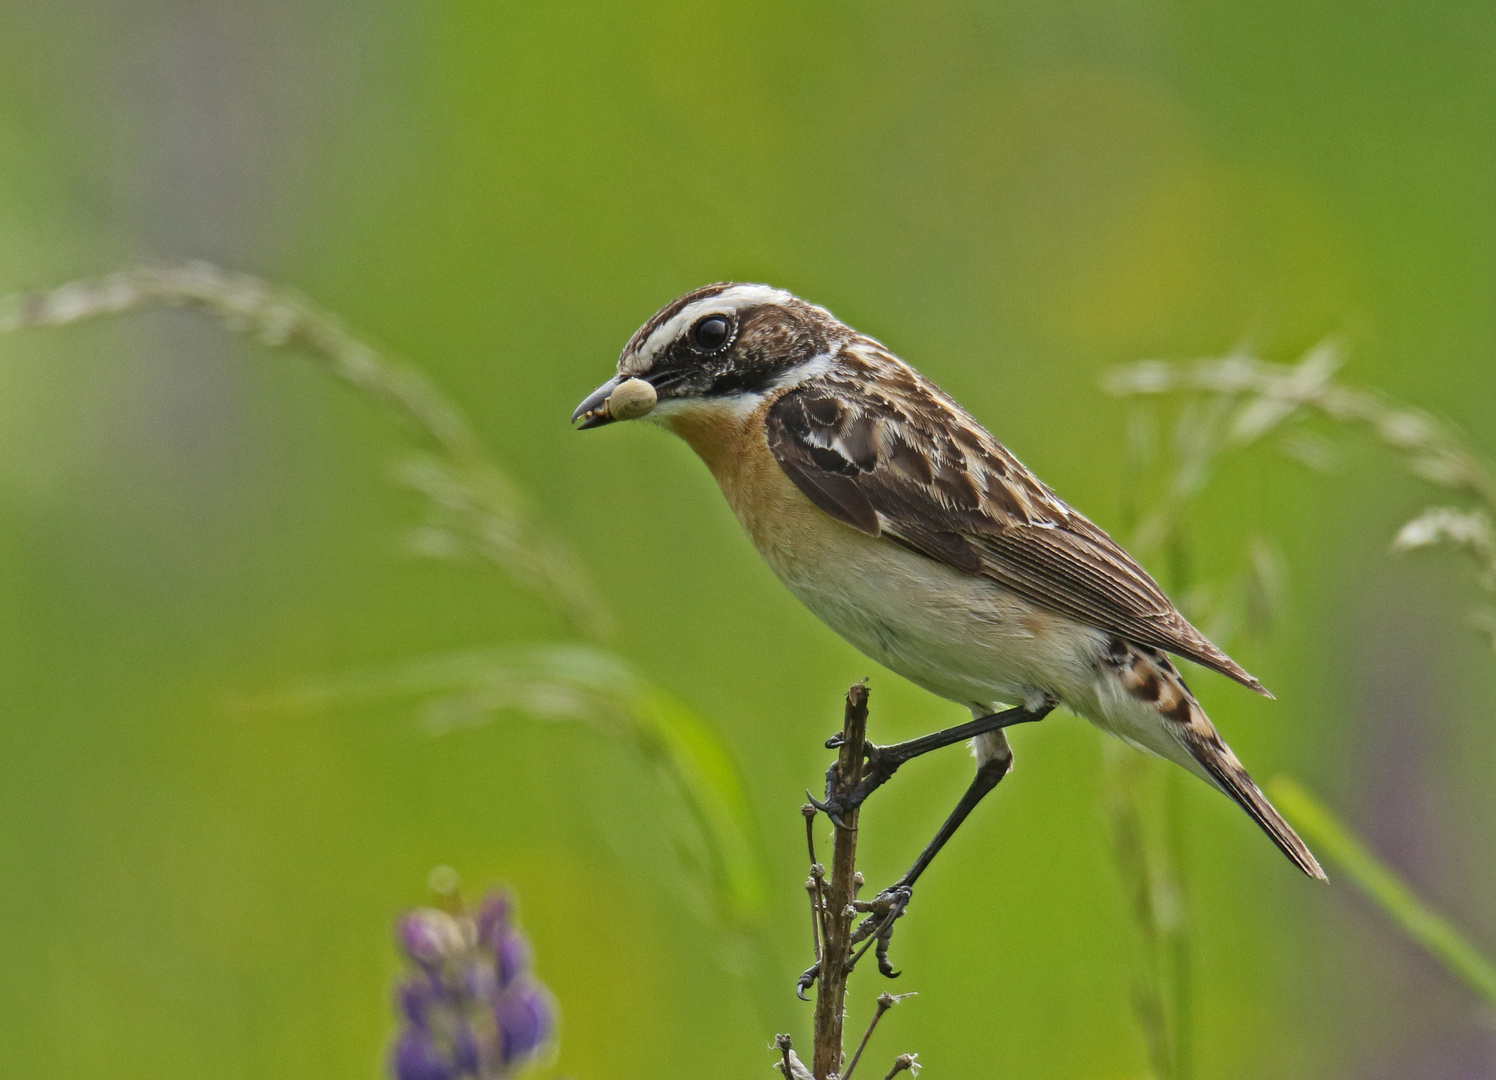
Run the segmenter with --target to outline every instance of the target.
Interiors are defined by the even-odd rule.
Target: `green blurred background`
[[[0,2],[0,292],[49,285],[154,257],[201,256],[295,285],[425,371],[467,409],[503,464],[589,565],[618,614],[617,650],[717,724],[746,776],[768,883],[765,964],[732,964],[672,866],[669,797],[624,746],[584,727],[514,718],[435,738],[399,703],[284,715],[236,706],[323,677],[461,648],[565,637],[560,620],[495,574],[409,557],[399,542],[420,508],[385,475],[407,440],[383,415],[291,354],[263,352],[192,313],[163,313],[7,338],[0,347],[0,1072],[34,1077],[373,1077],[392,1029],[393,915],[422,899],[428,868],[450,863],[471,887],[510,880],[565,1018],[558,1077],[766,1076],[774,1030],[808,1036],[809,1010],[790,995],[806,951],[801,793],[818,780],[847,683],[872,675],[874,736],[903,737],[959,720],[960,712],[857,656],[774,582],[687,447],[639,426],[575,435],[566,421],[638,324],[674,295],[713,279],[765,280],[791,289],[881,338],[953,393],[1071,502],[1120,530],[1127,493],[1125,407],[1097,387],[1116,362],[1220,353],[1244,341],[1280,360],[1338,333],[1351,351],[1347,375],[1452,417],[1484,446],[1496,445],[1496,9],[1487,3],[828,2],[743,4],[88,0]],[[1461,619],[1470,576],[1449,557],[1386,558],[1387,540],[1428,494],[1372,451],[1329,480],[1263,451],[1232,460],[1190,531],[1204,576],[1237,566],[1253,533],[1277,538],[1290,568],[1288,613],[1271,639],[1235,651],[1279,696],[1271,703],[1199,674],[1204,703],[1253,772],[1303,777],[1479,942],[1496,943],[1496,733],[1491,656]],[[1147,1066],[1130,999],[1135,946],[1102,809],[1100,737],[1071,717],[1016,734],[1017,771],[929,874],[894,946],[903,989],[921,992],[886,1021],[885,1051],[914,1050],[938,1077],[1140,1078]],[[1181,787],[1194,935],[1198,1076],[1463,1080],[1496,1076],[1496,1036],[1471,997],[1342,885],[1305,882],[1230,803],[1195,782]],[[968,780],[970,761],[954,750],[906,769],[864,816],[864,867],[875,884],[898,874]]]

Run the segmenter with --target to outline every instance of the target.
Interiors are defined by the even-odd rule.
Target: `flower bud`
[[[495,1009],[495,1018],[502,1036],[503,1046],[503,1061],[507,1065],[531,1056],[549,1040],[554,1024],[554,1007],[549,995],[537,983],[514,987],[502,996]]]
[[[431,1013],[437,1002],[439,992],[428,976],[418,975],[401,984],[398,991],[397,999],[400,1010],[410,1024],[424,1027],[429,1026]]]
[[[509,925],[512,920],[515,906],[513,896],[506,888],[492,892],[483,902],[477,920],[479,940],[490,948],[494,947],[495,933]]]
[[[463,937],[461,928],[453,917],[437,909],[421,908],[410,913],[399,924],[400,943],[410,958],[428,969],[439,969],[445,961],[463,948]]]
[[[525,935],[511,928],[499,936],[494,949],[497,961],[497,972],[500,987],[508,987],[520,976],[530,969],[532,958],[531,946]]]

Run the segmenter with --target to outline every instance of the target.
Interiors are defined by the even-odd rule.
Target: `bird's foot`
[[[870,947],[874,949],[880,973],[889,978],[896,978],[900,973],[893,970],[888,953],[896,920],[903,916],[912,898],[912,886],[900,882],[879,893],[873,900],[865,902],[859,901],[852,905],[860,912],[866,912],[867,916],[854,932],[851,943],[863,945],[852,957],[851,966],[855,965]]]
[[[848,816],[860,808],[870,795],[890,779],[907,758],[897,753],[897,748],[883,747],[867,742],[865,749],[862,775],[857,785],[845,794],[839,793],[840,778],[838,765],[833,764],[827,775],[826,796],[824,801],[808,796],[816,809],[826,813],[839,828],[849,829]],[[827,749],[838,749],[844,741],[839,732],[826,741]]]
[[[808,1000],[806,993],[819,977],[822,965],[822,961],[818,960],[802,974],[797,982],[796,991],[798,997],[802,1000]]]

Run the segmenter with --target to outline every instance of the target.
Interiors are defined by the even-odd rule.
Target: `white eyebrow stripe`
[[[760,284],[746,284],[733,286],[715,295],[693,302],[660,326],[634,351],[633,355],[620,362],[620,373],[636,374],[650,370],[656,356],[698,318],[709,313],[734,314],[741,309],[770,303],[785,304],[795,299],[789,292]]]

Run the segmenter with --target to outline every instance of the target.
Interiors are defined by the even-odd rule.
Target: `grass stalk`
[[[1268,785],[1271,797],[1299,832],[1334,861],[1361,893],[1390,918],[1403,932],[1489,1004],[1496,1008],[1496,966],[1451,923],[1432,909],[1338,817],[1302,785],[1288,776],[1279,776]]]

